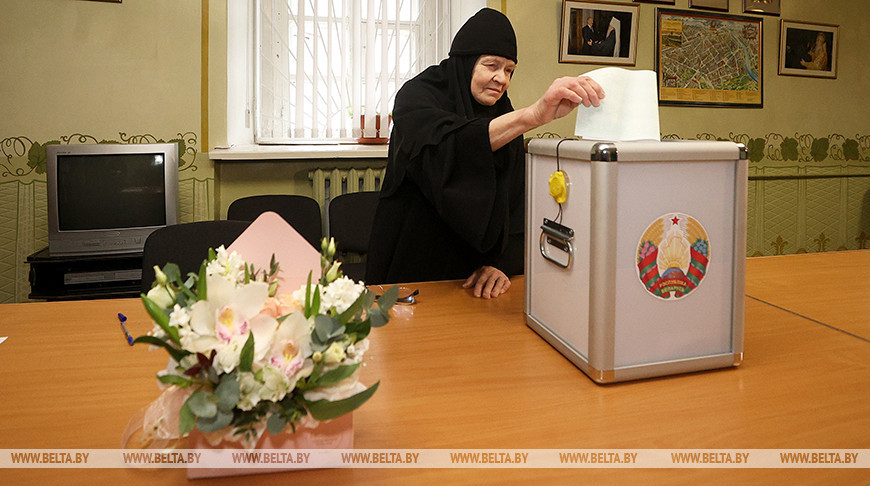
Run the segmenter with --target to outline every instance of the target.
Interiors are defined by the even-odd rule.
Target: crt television
[[[142,252],[146,238],[153,230],[177,223],[178,171],[178,145],[174,143],[154,144],[117,144],[47,145],[47,184],[49,256],[117,254]]]

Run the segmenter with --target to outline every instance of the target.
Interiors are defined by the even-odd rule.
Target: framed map
[[[763,102],[762,35],[762,18],[666,9],[659,8],[657,14],[656,65],[660,105],[751,107],[762,107]]]

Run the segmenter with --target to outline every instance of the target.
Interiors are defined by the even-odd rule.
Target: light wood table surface
[[[772,305],[755,298],[746,298],[745,359],[741,367],[603,386],[595,384],[524,324],[522,278],[516,278],[508,294],[493,300],[473,299],[457,282],[419,283],[418,305],[396,307],[390,324],[374,331],[363,371],[364,384],[382,383],[373,398],[354,414],[356,448],[367,449],[870,449],[870,342],[817,322],[839,322],[822,307],[812,320],[792,308],[786,292]],[[130,332],[136,337],[152,327],[137,299],[0,305],[0,336],[10,336],[0,347],[0,397],[0,449],[117,449],[129,417],[159,395],[154,374],[167,363],[165,352],[126,346],[115,315],[126,313]],[[614,484],[868,484],[867,469],[329,469],[194,481],[199,484]],[[185,470],[85,469],[0,469],[0,484],[186,484]],[[765,283],[773,272],[791,268],[806,256],[765,260],[763,271],[751,260],[746,293],[769,291]],[[840,260],[845,256],[864,262],[865,253],[831,254],[830,275],[824,259],[812,267],[819,272],[813,279],[831,282],[848,262]],[[833,298],[842,290],[829,285],[817,289]],[[772,292],[763,299],[777,300]]]
[[[851,251],[751,258],[747,260],[746,295],[828,325],[870,340],[870,250]]]

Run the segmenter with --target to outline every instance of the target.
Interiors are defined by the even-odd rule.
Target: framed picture
[[[762,107],[763,100],[762,37],[762,18],[714,13],[665,9],[657,10],[657,30],[655,67],[657,72],[660,104],[669,105],[744,107]]]
[[[835,25],[817,24],[786,20],[781,20],[779,59],[779,75],[790,75],[829,78],[837,78],[838,39],[839,27]]]
[[[780,15],[780,0],[743,0],[743,11],[746,13],[755,13],[775,15]]]
[[[729,0],[689,0],[689,8],[697,8],[715,10],[728,11],[729,7]]]
[[[632,0],[636,3],[653,3],[662,4],[675,5],[675,0]]]
[[[563,0],[559,62],[622,65],[635,65],[638,27],[639,6],[604,2]]]

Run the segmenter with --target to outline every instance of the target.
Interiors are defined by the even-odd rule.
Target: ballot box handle
[[[541,255],[547,260],[564,269],[570,268],[574,260],[573,230],[544,218],[544,223],[541,227],[540,246]],[[550,248],[555,248],[567,254],[567,263],[550,255]]]

